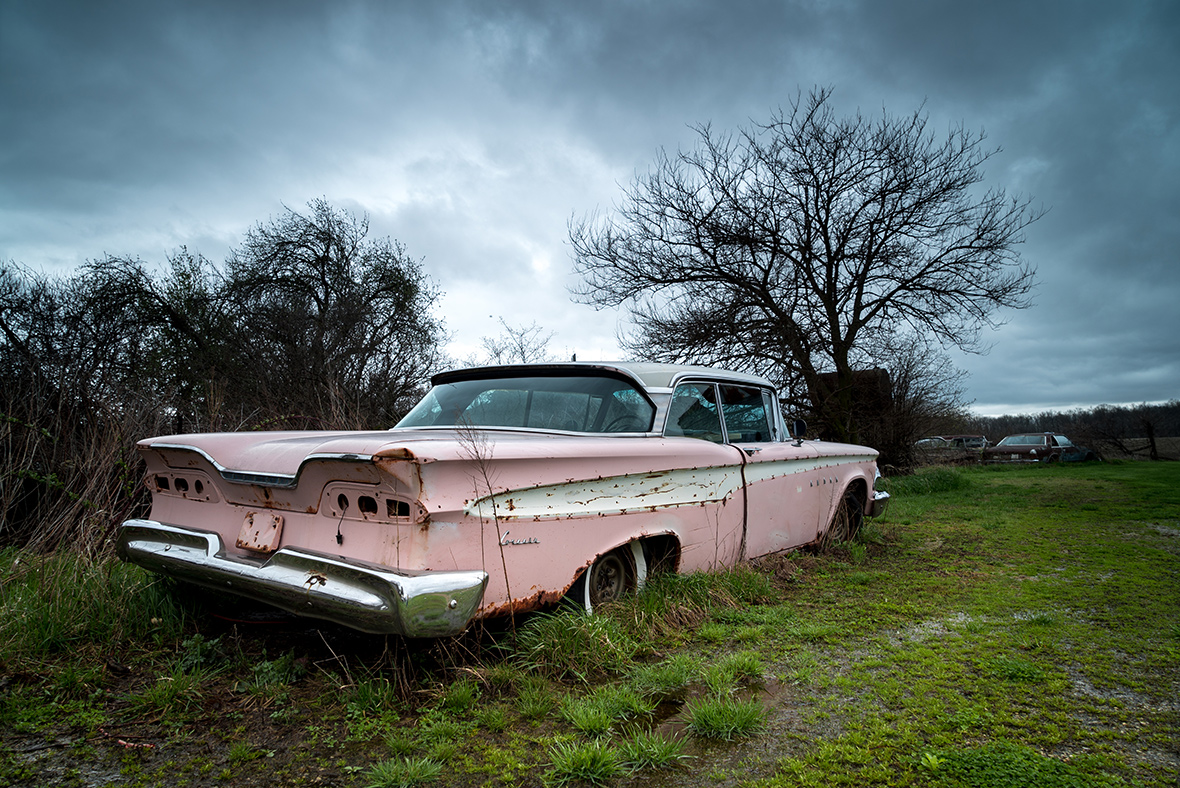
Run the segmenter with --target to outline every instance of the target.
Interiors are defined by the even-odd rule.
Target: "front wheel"
[[[851,541],[859,531],[864,519],[864,505],[857,493],[851,489],[847,489],[843,495],[827,531],[822,539],[824,549],[829,549],[840,543]]]

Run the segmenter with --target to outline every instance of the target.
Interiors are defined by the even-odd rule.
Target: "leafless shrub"
[[[321,200],[312,203],[306,216],[290,210],[280,219],[256,227],[223,270],[183,248],[157,273],[141,260],[108,256],[66,276],[52,277],[10,262],[0,264],[0,546],[17,545],[45,551],[65,544],[91,553],[108,549],[116,523],[147,505],[134,441],[157,434],[259,428],[369,428],[390,426],[413,403],[438,359],[443,326],[430,314],[438,292],[400,245],[389,239],[369,239],[367,221],[336,210]]]

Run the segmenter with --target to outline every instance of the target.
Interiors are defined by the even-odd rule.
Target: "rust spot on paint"
[[[557,604],[567,592],[570,586],[560,590],[549,591],[537,589],[528,596],[515,599],[505,603],[494,604],[484,608],[478,613],[482,617],[489,617],[507,615],[537,610]]]
[[[425,457],[417,457],[408,447],[401,446],[387,448],[376,454],[374,459],[404,460],[419,463],[427,463],[435,461],[431,458]]]

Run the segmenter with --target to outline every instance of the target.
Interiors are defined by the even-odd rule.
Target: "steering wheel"
[[[646,423],[639,417],[634,414],[627,413],[615,418],[606,424],[603,431],[608,433],[613,432],[639,432],[646,431]],[[629,428],[624,429],[625,426]]]

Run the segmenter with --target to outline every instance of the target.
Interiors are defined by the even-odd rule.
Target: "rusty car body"
[[[1072,462],[1094,460],[1098,457],[1092,450],[1076,445],[1066,436],[1052,432],[1022,433],[1007,436],[993,446],[986,447],[981,455],[985,463],[1014,462],[1054,462],[1059,461]]]
[[[459,633],[475,619],[539,608],[569,596],[590,609],[638,587],[654,569],[704,570],[826,539],[848,539],[864,518],[883,512],[889,495],[877,489],[876,451],[865,447],[803,440],[788,433],[772,383],[759,377],[700,367],[611,363],[570,363],[476,368],[438,374],[425,398],[393,429],[367,432],[268,432],[174,435],[140,441],[153,503],[148,517],[123,522],[116,543],[122,558],[163,574],[369,632],[425,637]]]
[[[986,437],[981,435],[942,435],[926,437],[914,443],[915,459],[921,464],[965,464],[979,461],[982,455],[982,451],[988,444]]]

